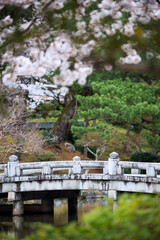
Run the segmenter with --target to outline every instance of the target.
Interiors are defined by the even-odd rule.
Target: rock
[[[68,152],[75,152],[75,148],[73,144],[66,142],[65,143],[66,148],[67,146]]]

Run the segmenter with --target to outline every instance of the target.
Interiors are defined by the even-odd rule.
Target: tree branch
[[[28,32],[37,19],[37,16],[38,18],[40,12],[38,12],[38,13],[33,19],[28,27],[23,31],[21,31],[21,36],[22,36],[27,32]],[[12,43],[16,40],[16,37],[14,36],[15,32],[13,33],[13,37],[10,38],[6,41],[0,46],[0,49],[2,49],[8,45]],[[49,1],[42,9],[41,12],[44,12],[54,0]]]
[[[156,0],[157,3],[160,4],[160,0]]]
[[[87,149],[90,153],[96,157],[97,155],[87,147]]]
[[[31,23],[28,27],[28,28],[23,31],[22,34],[26,33],[31,27],[35,22],[37,19],[38,13],[37,16],[34,17]],[[54,0],[49,1],[44,7],[43,7],[41,11],[43,11],[41,12],[45,11]]]

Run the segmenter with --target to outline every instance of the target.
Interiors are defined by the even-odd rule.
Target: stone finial
[[[18,162],[18,157],[15,155],[11,155],[9,158],[9,162]]]
[[[79,156],[75,156],[74,158],[73,156],[73,164],[72,173],[75,174],[81,174],[81,166],[80,162],[81,158]]]
[[[115,152],[113,152],[108,156],[110,156],[108,160],[109,160],[108,163],[108,171],[109,175],[114,175],[118,174],[118,170],[119,168],[118,164],[119,160],[119,154]]]
[[[80,161],[82,159],[78,156],[74,156],[76,157],[73,157],[73,161],[76,162]]]
[[[111,152],[113,153],[110,153],[109,157],[110,155],[110,158],[114,159],[118,159],[119,158],[119,154],[115,152]]]
[[[12,177],[15,176],[20,175],[20,168],[18,166],[19,163],[18,158],[16,155],[11,155],[9,158],[8,164],[7,167],[8,177]]]

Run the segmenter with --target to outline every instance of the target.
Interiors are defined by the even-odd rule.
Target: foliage
[[[74,136],[73,137],[73,133],[70,131],[72,130],[70,130],[67,135],[66,137],[66,141],[70,142],[74,145],[77,138]]]
[[[53,239],[60,240],[83,240],[81,239],[89,240],[93,239],[102,240],[121,240],[125,239],[130,240],[155,240],[159,239],[160,232],[159,223],[160,209],[159,200],[159,196],[139,195],[133,195],[129,194],[127,195],[123,195],[118,202],[117,206],[113,209],[113,205],[109,200],[108,206],[104,207],[98,207],[88,214],[84,216],[83,220],[82,225],[79,226],[75,223],[69,225],[60,229],[47,225],[40,225],[37,232],[31,236],[27,236],[26,240],[45,240],[45,239],[49,240]]]
[[[136,125],[137,124],[141,124],[144,122],[150,122],[154,121],[156,124],[156,119],[160,114],[158,106],[159,102],[157,94],[157,89],[160,86],[155,84],[149,85],[143,82],[141,83],[134,83],[129,79],[124,80],[122,79],[116,79],[112,80],[108,80],[102,83],[93,83],[93,88],[96,93],[85,101],[83,101],[83,106],[87,101],[93,104],[92,99],[97,102],[94,110],[93,108],[93,114],[100,115],[108,121],[114,123],[118,123],[122,124],[127,127]]]
[[[62,107],[58,105],[59,104],[55,101],[49,101],[51,102],[46,102],[42,103],[42,102],[35,108],[31,116],[33,118],[42,118],[46,119],[48,117],[57,117],[59,116],[61,112],[60,110]]]
[[[131,130],[130,135],[128,138],[126,135],[126,129],[123,128],[119,126],[114,126],[110,124],[107,124],[108,128],[112,129],[113,128],[112,132],[113,136],[107,143],[105,151],[100,159],[103,160],[107,160],[109,156],[110,153],[114,151],[118,152],[120,157],[122,161],[128,161],[130,158],[131,153],[133,153],[137,151],[149,151],[153,150],[149,148],[146,142],[141,136],[141,135],[132,131]],[[88,132],[88,136],[89,148],[94,152],[96,152],[97,148],[104,144],[105,143],[105,139],[101,138],[98,134],[97,132]],[[79,149],[77,150],[83,153],[85,140],[84,136],[79,139],[76,140],[75,145],[76,149]],[[91,154],[87,152],[89,158],[93,159],[93,154]],[[125,145],[126,147],[126,142],[128,142],[128,147],[126,152],[126,150]]]
[[[55,159],[55,157],[53,153],[49,151],[44,151],[40,152],[40,153],[36,155],[35,160],[36,161],[54,161]]]
[[[46,129],[42,131],[41,136],[41,137],[45,144],[52,144],[57,142],[58,141],[58,137],[52,132],[50,130],[46,130]]]
[[[10,133],[8,133],[3,137],[0,140],[0,162],[2,163],[6,162],[9,156],[9,155],[13,154],[18,156],[19,160],[22,160],[21,156],[23,155],[21,154],[36,154],[42,150],[44,143],[40,136],[40,133],[37,131],[31,130],[33,131],[23,131],[23,132],[13,129],[14,134]]]
[[[147,152],[136,152],[132,154],[130,158],[130,161],[141,162],[160,162],[160,156],[158,156],[154,154]]]
[[[52,118],[46,117],[48,118],[37,118],[33,119],[33,118],[28,121],[29,122],[33,122],[37,123],[44,122],[56,122],[57,120],[57,118],[50,117]]]
[[[84,146],[82,145],[76,144],[78,145],[75,145],[76,150],[82,153],[83,155],[84,151]],[[90,146],[88,147],[92,150],[90,151],[96,152],[97,147],[95,146]],[[88,150],[87,155],[87,157],[91,159],[93,159],[93,154],[91,154]]]
[[[0,239],[3,240],[16,240],[16,237],[15,236],[11,234],[7,234],[7,235],[4,233],[0,233]]]
[[[26,102],[27,92],[21,90],[23,89],[15,87],[11,88],[7,87],[0,83],[0,141],[0,161],[5,162],[10,154],[14,154],[19,156],[23,153],[34,153],[38,151],[42,148],[43,143],[41,138],[40,140],[40,135],[36,129],[33,129],[29,131],[26,128],[26,119],[28,115],[27,112],[27,107]]]
[[[125,1],[110,0],[112,1],[97,0],[74,1],[68,0],[55,1],[35,0],[26,0],[22,1],[18,0],[8,0],[3,2],[0,9],[0,36],[1,64],[8,67],[2,73],[3,80],[8,81],[16,81],[17,76],[24,75],[28,75],[40,78],[48,74],[58,72],[53,78],[54,83],[63,86],[63,93],[69,92],[64,86],[71,86],[73,82],[77,82],[83,86],[86,82],[86,78],[92,71],[93,67],[111,69],[112,67],[126,69],[135,69],[140,72],[158,72],[160,38],[159,27],[160,15],[159,13],[160,5],[158,0],[148,1],[139,0]],[[38,79],[43,82],[44,79]]]
[[[152,151],[155,155],[156,154],[160,151],[160,133],[159,135],[160,129],[159,121],[157,118],[157,124],[153,125],[153,127],[150,123],[150,128],[149,130],[145,129],[142,130],[141,134],[147,141],[149,145],[152,149]]]
[[[152,72],[147,74],[145,73],[140,73],[137,71],[130,71],[114,70],[108,71],[104,69],[102,70],[93,71],[92,74],[87,77],[87,80],[90,85],[94,82],[102,82],[108,79],[109,80],[119,79],[123,79],[124,81],[128,79],[128,78],[132,80],[133,83],[144,82],[150,84],[154,81],[156,81],[158,80],[158,76]]]
[[[76,97],[79,104],[76,109],[77,109],[77,113],[74,124],[72,128],[73,133],[77,136],[83,136],[89,132],[94,131],[98,132],[100,136],[108,141],[114,136],[114,126],[118,125],[126,129],[126,145],[125,147],[127,152],[129,139],[132,131],[140,133],[148,141],[148,145],[150,145],[154,152],[158,153],[159,149],[159,135],[160,131],[159,124],[160,111],[159,106],[159,83],[155,83],[149,84],[142,80],[137,82],[133,82],[132,79],[126,78],[125,80],[121,78],[110,80],[101,80],[101,74],[99,77],[97,73],[97,77],[91,84],[93,90],[93,94],[89,96],[85,96],[77,95]],[[79,119],[84,119],[84,126],[78,126],[76,121]],[[92,124],[93,120],[96,120],[96,125]],[[109,124],[113,124],[113,128],[109,128]]]

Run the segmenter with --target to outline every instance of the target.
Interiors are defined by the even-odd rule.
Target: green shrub
[[[42,151],[44,152],[40,152],[37,156],[36,154],[36,158],[35,161],[54,161],[55,159],[55,157],[53,153],[48,151]]]
[[[132,154],[130,158],[130,161],[137,162],[160,162],[160,156],[158,156],[154,154],[147,152],[136,152]]]
[[[37,232],[31,236],[27,236],[26,240],[64,240],[92,240],[94,239],[101,240],[158,240],[160,237],[160,229],[159,225],[160,211],[159,196],[143,195],[135,196],[130,194],[121,196],[121,197],[116,208],[115,207],[113,211],[113,206],[111,202],[105,207],[98,207],[88,214],[84,216],[83,222],[80,226],[75,223],[69,225],[60,229],[58,229],[49,225],[40,225]]]
[[[0,239],[3,240],[16,240],[16,237],[11,233],[6,234],[4,233],[0,233]]]
[[[58,117],[61,112],[61,109],[57,101],[52,101],[48,102],[43,102],[43,103],[41,102],[33,111],[31,115],[32,118],[44,118],[44,119],[48,117]]]
[[[45,143],[51,145],[49,144],[57,143],[58,139],[58,138],[54,133],[49,130],[46,130],[46,129],[42,131],[41,136],[41,137],[44,142]]]

